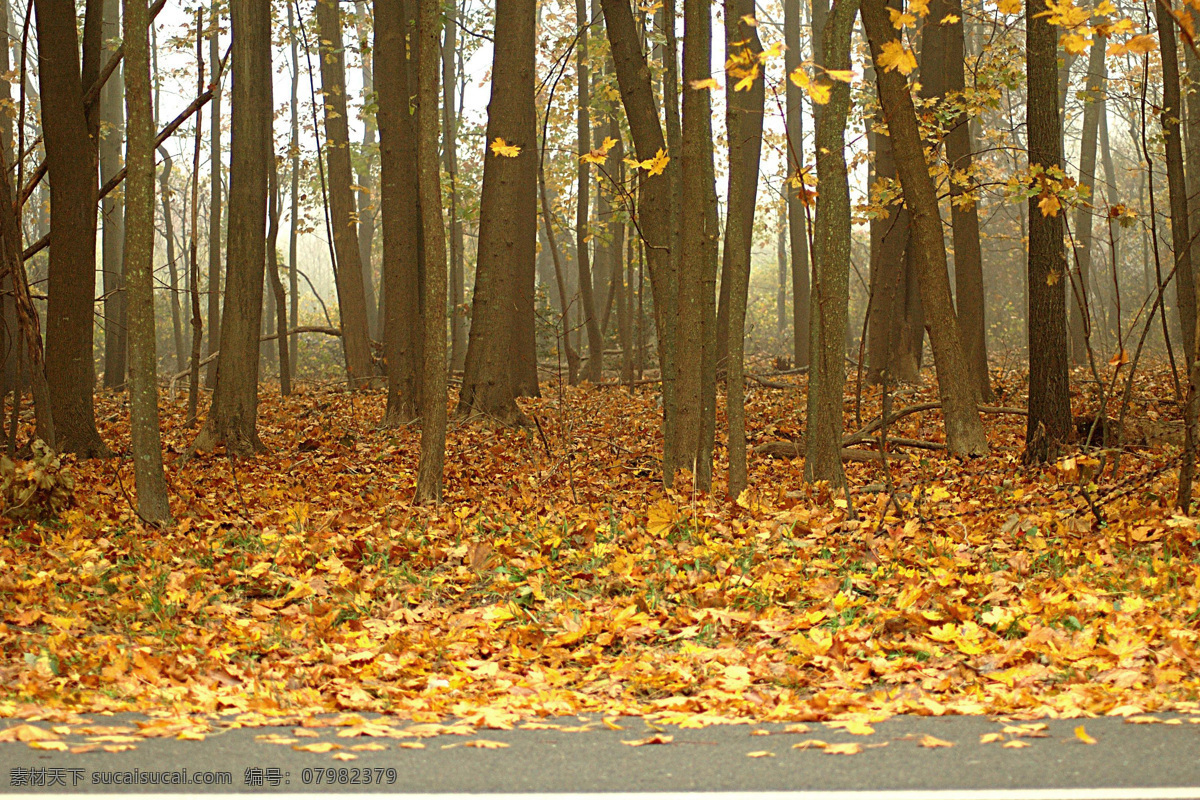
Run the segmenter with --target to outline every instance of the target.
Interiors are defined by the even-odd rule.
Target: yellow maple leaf
[[[882,45],[879,60],[880,65],[887,71],[897,70],[903,75],[907,76],[916,68],[917,62],[914,54],[910,51],[898,40],[891,40]]]
[[[690,81],[690,87],[695,90],[703,90],[707,89],[712,90],[716,90],[721,88],[715,78],[710,77],[703,79]]]
[[[940,20],[938,24],[952,24],[956,23],[960,20],[959,16],[952,14],[948,14]]]
[[[1140,34],[1129,39],[1124,46],[1126,51],[1141,55],[1148,53],[1156,48],[1156,42],[1153,36],[1146,34]]]
[[[812,83],[806,88],[806,92],[814,103],[820,105],[828,104],[831,96],[831,88],[830,84],[820,83]]]
[[[802,66],[798,66],[789,73],[789,78],[793,84],[801,88],[806,88],[810,85],[811,81],[807,72]]]
[[[751,14],[747,14],[740,17],[742,23],[750,27],[757,27],[758,25],[757,19]]]
[[[1060,38],[1060,45],[1069,53],[1076,55],[1084,55],[1087,51],[1088,39],[1079,34],[1073,33],[1063,34]]]
[[[929,0],[911,0],[908,4],[908,10],[912,13],[923,18],[929,14]]]
[[[1038,202],[1038,207],[1044,217],[1051,217],[1056,216],[1061,206],[1058,197],[1052,194],[1044,194]]]
[[[671,159],[661,147],[657,152],[654,158],[642,163],[641,166],[647,170],[649,176],[656,176],[662,174]]]
[[[999,0],[998,5],[998,9],[1001,13],[1011,15],[1020,14],[1023,8],[1021,0]]]
[[[855,75],[854,70],[834,70],[826,69],[825,74],[831,79],[845,83],[851,83]]]
[[[515,158],[520,154],[521,150],[520,146],[508,144],[502,137],[498,137],[491,143],[490,148],[494,155],[511,158]]]
[[[580,156],[581,163],[601,164],[605,163],[609,151],[616,145],[616,140],[611,137],[606,137],[599,148],[594,149],[589,152]]]
[[[753,85],[755,80],[758,76],[759,72],[757,62],[750,69],[744,71],[744,75],[734,87],[734,92],[743,91],[748,91]]]
[[[912,14],[900,11],[894,8],[889,7],[888,10],[890,19],[893,26],[896,30],[900,30],[906,27],[910,27],[916,23],[917,17]]]
[[[1048,273],[1046,279],[1046,285],[1051,286],[1057,285],[1061,277],[1061,273],[1056,270]]]

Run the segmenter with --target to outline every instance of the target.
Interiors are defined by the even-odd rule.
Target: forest
[[[874,721],[896,714],[1137,715],[1152,711],[1200,712],[1200,533],[1192,502],[1200,427],[1200,64],[1194,0],[439,0],[0,0],[0,306],[0,716],[161,709],[187,714],[379,711],[417,722],[510,728],[517,720],[588,711],[697,726],[737,719]]]

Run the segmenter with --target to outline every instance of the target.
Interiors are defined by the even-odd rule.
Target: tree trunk
[[[663,396],[664,482],[670,485],[676,464],[674,454],[676,404],[675,371],[675,320],[678,297],[678,263],[675,257],[672,200],[674,174],[678,168],[677,162],[666,152],[668,147],[655,102],[649,67],[642,51],[629,0],[602,0],[608,37],[623,104],[630,127],[636,159],[640,162],[652,161],[660,152],[667,160],[660,168],[639,168],[636,221],[645,243],[646,261],[650,274]],[[670,105],[668,101],[668,131],[670,127]]]
[[[335,0],[319,0],[316,4],[316,20],[322,44],[320,57],[324,110],[325,144],[329,183],[329,193],[336,260],[335,275],[341,321],[343,351],[350,385],[355,388],[364,388],[373,372],[371,358],[362,264],[360,258],[350,158],[341,13]]]
[[[746,92],[730,91],[726,96],[729,170],[723,270],[723,280],[729,280],[727,395],[726,399],[729,463],[728,489],[730,497],[737,498],[748,483],[745,428],[743,348],[747,299],[762,138],[765,80],[759,75]],[[762,47],[755,26],[746,22],[755,16],[754,0],[725,0],[726,82],[757,72]]]
[[[375,0],[374,9],[376,74],[382,77],[377,86],[377,118],[380,142],[380,195],[382,234],[383,329],[388,375],[388,401],[383,424],[390,426],[406,424],[419,416],[421,404],[422,324],[422,278],[421,233],[415,122],[409,110],[409,100],[416,92],[416,42],[407,46],[406,32],[415,26],[416,0]]]
[[[1087,346],[1084,332],[1093,329],[1097,316],[1087,305],[1091,280],[1093,208],[1081,203],[1075,213],[1074,247],[1078,281],[1072,281],[1067,287],[1067,304],[1070,310],[1071,356],[1072,363],[1079,365],[1087,364]],[[1100,116],[1105,88],[1106,70],[1105,50],[1107,42],[1105,37],[1097,34],[1092,43],[1086,79],[1086,94],[1079,168],[1079,184],[1089,188],[1094,206],[1097,197],[1095,173]]]
[[[358,216],[357,231],[359,255],[362,271],[364,300],[370,339],[380,339],[380,325],[375,287],[373,261],[373,248],[376,225],[377,191],[374,182],[374,169],[377,127],[374,113],[368,108],[364,108],[362,115],[364,130],[360,168],[357,174],[357,208]],[[370,40],[366,0],[356,0],[355,22],[359,39],[364,105],[368,106],[375,101],[373,59],[369,44]]]
[[[221,145],[222,111],[221,96],[222,92],[219,38],[220,20],[219,0],[213,0],[211,5],[209,55],[212,73],[213,98],[211,102],[212,118],[210,129],[210,183],[208,265],[208,333],[206,355],[210,355],[219,349],[221,336],[222,248],[222,154]],[[205,385],[211,388],[215,386],[218,361],[213,359],[206,373]]]
[[[1174,25],[1171,13],[1163,3],[1156,3],[1155,7],[1162,61],[1162,107],[1160,118],[1164,137],[1169,200],[1171,213],[1172,265],[1176,271],[1176,288],[1178,312],[1186,360],[1189,365],[1195,360],[1194,344],[1196,327],[1197,299],[1190,253],[1191,245],[1188,216],[1188,203],[1180,124],[1184,114],[1180,92],[1179,66]]]
[[[988,445],[977,409],[978,385],[967,358],[950,290],[944,239],[936,192],[930,175],[908,82],[898,71],[881,63],[883,44],[897,40],[883,0],[864,0],[862,14],[875,65],[878,94],[892,142],[897,171],[910,220],[911,230],[909,247],[917,267],[921,296],[933,349],[945,422],[947,447],[950,452],[962,455],[977,455],[987,451]]]
[[[278,160],[272,151],[269,165],[268,196],[267,273],[274,301],[271,305],[275,316],[275,341],[279,371],[281,395],[285,397],[291,395],[291,369],[287,330],[287,318],[286,295],[280,275],[277,242],[280,224],[280,194],[278,174]]]
[[[44,145],[50,183],[51,215],[45,362],[58,448],[86,459],[109,454],[96,429],[93,400],[93,316],[96,222],[98,113],[87,114],[83,102],[84,87],[92,84],[98,75],[101,43],[102,6],[99,0],[88,0],[85,10],[81,64],[74,3],[63,0],[35,0],[39,53],[39,78],[43,108],[55,110],[43,118]]]
[[[299,282],[298,270],[299,186],[300,157],[299,152],[299,112],[298,91],[300,67],[298,53],[298,38],[296,30],[292,2],[286,2],[291,71],[290,92],[290,112],[291,134],[289,149],[291,161],[289,257],[289,292],[290,302],[288,330],[295,330],[298,326]],[[298,336],[293,334],[288,337],[289,362],[293,379],[296,373]]]
[[[1068,383],[1068,348],[1066,330],[1065,288],[1066,264],[1063,236],[1063,218],[1057,214],[1047,217],[1039,207],[1039,196],[1029,198],[1028,311],[1029,391],[1026,445],[1023,457],[1026,462],[1041,462],[1053,457],[1070,435],[1071,423]],[[1056,68],[1056,49],[1057,31],[1031,2],[1025,5],[1026,24],[1027,130],[1030,169],[1040,176],[1050,169],[1062,169],[1061,134]]]
[[[200,298],[198,245],[200,236],[199,225],[199,178],[203,125],[203,109],[198,109],[193,147],[190,206],[189,268],[188,273],[192,334],[189,364],[188,409],[185,423],[189,428],[197,421],[199,393],[199,369],[201,358],[203,335],[203,323]],[[199,6],[195,10],[197,79],[197,96],[204,90],[205,78],[203,47],[203,8]]]
[[[231,118],[231,154],[227,264],[224,323],[221,329],[216,383],[208,419],[192,448],[205,451],[223,442],[229,455],[251,455],[263,449],[256,430],[258,389],[259,342],[266,253],[267,171],[272,154],[271,125],[273,117],[271,59],[271,25],[269,5],[252,0],[231,0],[232,69]]]
[[[497,0],[495,40],[507,46],[495,49],[487,127],[473,311],[462,387],[457,412],[461,417],[474,412],[484,414],[505,425],[525,421],[514,399],[528,386],[525,319],[526,283],[532,276],[536,259],[537,149],[534,107],[535,40],[535,0]],[[514,155],[502,149],[504,145],[520,148]]]
[[[576,50],[577,106],[576,131],[577,150],[580,157],[577,162],[576,223],[576,257],[583,315],[588,339],[588,356],[582,377],[596,384],[601,380],[603,360],[603,343],[596,309],[589,255],[589,243],[592,239],[589,222],[590,208],[589,200],[590,170],[588,162],[582,159],[591,151],[590,94],[590,74],[588,60],[588,20],[586,0],[575,0],[576,20],[579,33]]]
[[[977,199],[972,195],[973,144],[967,111],[963,110],[948,120],[944,143],[947,164],[950,174],[949,187],[956,290],[955,299],[965,353],[981,399],[991,399],[986,347],[986,315]],[[933,0],[922,33],[922,79],[927,96],[936,96],[945,102],[948,95],[953,108],[962,104],[965,90],[965,33],[961,0]],[[925,54],[937,51],[941,56],[939,69],[926,71],[924,67]]]
[[[182,313],[179,298],[179,273],[176,259],[173,218],[171,213],[170,196],[171,192],[170,179],[173,167],[173,160],[164,146],[157,149],[162,158],[162,171],[160,179],[161,202],[164,224],[164,236],[166,244],[168,268],[170,279],[170,302],[173,338],[177,373],[186,369],[187,357],[183,342]]]
[[[444,465],[447,416],[446,397],[446,317],[447,287],[445,230],[442,215],[441,177],[439,169],[439,141],[438,92],[440,57],[439,49],[441,0],[419,0],[418,35],[417,151],[424,258],[427,265],[425,287],[424,345],[421,439],[420,460],[416,482],[415,503],[436,503],[441,501]]]
[[[817,179],[819,188],[813,244],[814,277],[811,295],[810,338],[812,345],[808,386],[805,475],[808,480],[844,484],[841,457],[841,441],[843,424],[844,338],[848,309],[851,232],[850,204],[844,139],[850,100],[850,85],[836,80],[830,87],[830,101],[822,109],[816,126]],[[858,0],[836,0],[821,34],[821,68],[846,71],[851,65],[850,50],[854,21],[859,9]]]
[[[677,421],[674,463],[693,470],[697,488],[707,492],[710,488],[713,426],[708,422],[715,409],[715,294],[718,227],[713,167],[710,88],[698,85],[711,76],[711,14],[707,0],[684,0],[683,107],[682,133],[681,208],[690,209],[689,220],[681,232],[679,287],[679,305],[676,319],[678,356],[676,363]]]
[[[126,295],[123,289],[122,268],[124,230],[123,207],[117,195],[110,195],[101,200],[102,242],[104,363],[104,386],[108,389],[115,389],[125,384],[127,349]],[[99,144],[100,180],[105,183],[122,169],[121,149],[125,134],[123,65],[119,64],[102,88],[99,99],[102,124]],[[104,0],[104,15],[103,32],[105,60],[111,58],[121,43],[120,0]]]
[[[457,0],[446,5],[445,42],[442,49],[443,67],[443,165],[449,181],[450,254],[449,308],[451,324],[451,369],[461,370],[465,364],[466,319],[462,311],[465,294],[465,279],[464,228],[458,212],[458,170],[457,147],[458,115],[456,111],[455,90],[458,80],[456,73]]]
[[[127,78],[125,95],[128,123],[126,154],[125,217],[129,222],[124,244],[124,270],[125,288],[130,299],[128,313],[130,362],[129,366],[131,434],[139,517],[148,522],[165,525],[171,518],[164,472],[159,421],[156,367],[156,345],[153,288],[155,135],[151,96],[148,0],[124,0],[124,56]]]
[[[789,186],[787,190],[787,217],[792,276],[793,302],[793,348],[794,366],[798,368],[808,366],[810,358],[810,292],[809,239],[799,187]],[[787,161],[789,178],[798,178],[803,165],[804,143],[803,120],[803,91],[790,80],[786,80],[786,109]],[[801,0],[784,0],[785,69],[789,75],[802,64],[802,54],[800,44],[801,14]]]

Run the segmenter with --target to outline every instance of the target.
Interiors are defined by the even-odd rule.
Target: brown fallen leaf
[[[949,748],[954,746],[954,743],[939,738],[926,733],[918,742],[918,746],[931,749],[940,748]]]
[[[673,742],[673,736],[661,733],[657,733],[649,737],[638,740],[622,740],[622,744],[637,747],[648,745],[669,744]]]

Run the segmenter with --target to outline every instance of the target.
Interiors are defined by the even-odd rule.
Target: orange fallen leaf
[[[637,740],[622,740],[622,744],[637,747],[646,745],[669,744],[673,742],[673,736],[659,733],[643,739]]]
[[[67,743],[57,740],[34,740],[27,743],[30,748],[49,751],[66,751],[70,748]]]
[[[1032,746],[1030,743],[1019,739],[1015,739],[1004,743],[1001,747],[1009,749],[1019,749]]]
[[[315,742],[303,745],[293,745],[292,749],[296,751],[318,753],[326,753],[337,749],[341,749],[341,745],[330,742]]]
[[[955,743],[927,734],[918,741],[918,746],[931,749],[940,748],[949,748],[954,746]]]
[[[483,749],[501,749],[510,747],[509,743],[491,740],[476,739],[461,743],[462,746]]]
[[[1005,741],[1005,737],[1003,733],[995,732],[987,733],[981,735],[980,740],[980,744],[984,744]]]
[[[864,750],[860,744],[852,742],[852,743],[829,744],[824,749],[824,754],[839,755],[850,755],[859,754]]]
[[[1085,726],[1081,725],[1074,729],[1074,734],[1077,739],[1085,744],[1092,745],[1097,743],[1097,740],[1086,732]]]

